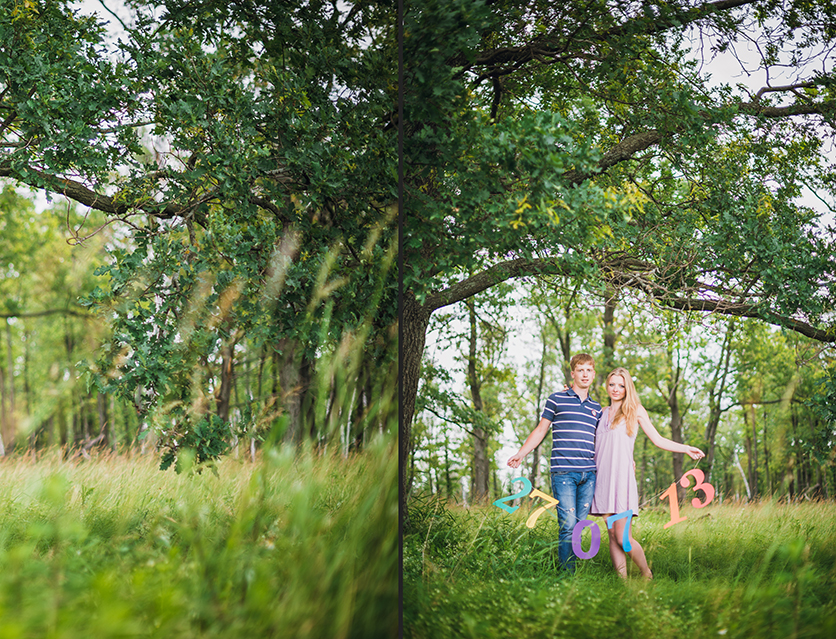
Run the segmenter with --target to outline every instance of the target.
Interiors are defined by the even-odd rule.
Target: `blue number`
[[[630,552],[632,547],[629,538],[629,531],[633,513],[634,512],[630,509],[621,513],[613,515],[607,518],[607,528],[611,529],[614,522],[625,517],[628,520],[626,521],[622,538],[622,546],[625,552]]]
[[[521,481],[525,484],[523,490],[513,495],[501,498],[493,502],[493,504],[505,510],[509,513],[512,513],[520,507],[518,506],[511,508],[504,503],[519,498],[524,497],[532,491],[532,485],[529,479],[522,477],[510,480],[512,486],[514,482]]]

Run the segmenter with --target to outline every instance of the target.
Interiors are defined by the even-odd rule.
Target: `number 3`
[[[696,482],[693,488],[694,491],[701,490],[705,493],[705,502],[700,502],[699,498],[694,498],[691,503],[694,508],[701,508],[707,506],[713,499],[715,495],[715,488],[709,483],[704,481],[705,477],[703,472],[698,469],[692,469],[684,474],[679,483],[683,488],[688,488],[690,484],[688,477],[693,476]]]

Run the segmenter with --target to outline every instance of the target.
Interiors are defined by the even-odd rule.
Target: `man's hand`
[[[512,468],[517,468],[519,467],[524,456],[518,453],[508,459],[507,465]]]

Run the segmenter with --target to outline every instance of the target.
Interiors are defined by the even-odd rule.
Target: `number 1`
[[[686,516],[680,516],[679,511],[678,498],[676,486],[676,481],[660,497],[660,501],[668,497],[671,514],[671,520],[662,527],[665,529],[688,518]]]

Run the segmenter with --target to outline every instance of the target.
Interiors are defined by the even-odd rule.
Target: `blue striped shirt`
[[[549,396],[541,417],[551,421],[552,437],[551,471],[595,471],[594,448],[596,427],[601,413],[601,404],[589,398],[583,401],[572,388],[556,392]]]

